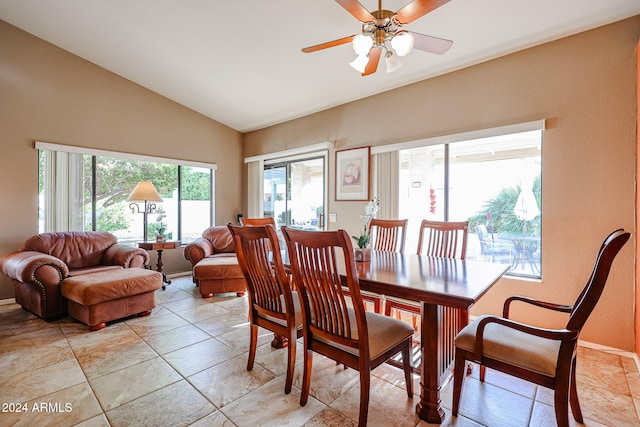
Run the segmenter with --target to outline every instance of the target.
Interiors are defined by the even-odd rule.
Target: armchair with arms
[[[573,305],[558,304],[520,296],[509,297],[504,303],[503,317],[484,315],[462,329],[455,339],[455,358],[452,414],[456,416],[460,408],[460,400],[464,376],[464,365],[467,359],[480,364],[480,381],[484,381],[486,367],[491,368],[554,390],[555,413],[557,424],[561,427],[569,426],[568,413],[569,402],[576,422],[582,423],[583,419],[578,398],[576,380],[576,358],[578,338],[581,330],[601,296],[613,262],[618,253],[631,236],[623,230],[616,230],[607,237],[600,248],[591,275]],[[559,329],[540,328],[509,319],[510,305],[515,302],[530,304],[538,307],[570,314],[566,327]]]
[[[68,277],[126,268],[141,268],[148,264],[149,256],[146,250],[118,243],[116,237],[112,233],[88,231],[84,232],[59,232],[38,234],[26,240],[19,251],[9,253],[0,259],[0,270],[13,280],[16,302],[25,309],[46,320],[53,320],[67,315],[67,300],[61,296],[61,283]]]
[[[238,263],[233,236],[227,226],[214,226],[205,230],[201,237],[186,245],[184,251],[184,258],[191,262],[194,282],[198,284],[200,293],[203,297],[211,297],[216,293],[236,292],[238,296],[244,295],[246,291],[246,282],[241,268]]]

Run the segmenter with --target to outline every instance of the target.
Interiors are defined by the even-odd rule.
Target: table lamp
[[[157,191],[152,182],[148,181],[140,181],[133,190],[126,201],[129,202],[134,202],[129,205],[133,213],[143,213],[144,217],[144,228],[143,235],[144,241],[147,241],[147,215],[152,214],[156,212],[156,204],[151,202],[163,202],[163,200]],[[144,211],[140,210],[140,206],[136,202],[144,202]]]

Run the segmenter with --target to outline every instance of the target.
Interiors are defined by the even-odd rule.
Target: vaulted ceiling
[[[0,0],[0,19],[241,132],[248,132],[462,68],[520,50],[640,14],[640,0],[452,0],[405,27],[409,30],[455,41],[452,48],[442,56],[415,50],[402,59],[403,67],[388,75],[382,63],[375,74],[363,77],[347,64],[356,57],[350,43],[312,53],[301,53],[302,48],[359,33],[362,25],[334,0],[68,0]],[[382,0],[383,9],[400,10],[410,0]],[[378,8],[378,0],[359,0],[371,12]]]

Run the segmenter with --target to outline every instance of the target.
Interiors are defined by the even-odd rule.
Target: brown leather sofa
[[[202,237],[197,239],[186,246],[184,250],[185,259],[189,260],[192,264],[193,280],[198,284],[200,293],[203,298],[211,297],[215,294],[220,293],[236,292],[239,297],[246,293],[246,282],[236,256],[233,238],[227,226],[214,226],[207,229],[202,233]]]
[[[145,250],[122,244],[118,244],[115,236],[107,232],[57,232],[35,235],[27,240],[19,251],[8,254],[0,259],[0,271],[10,277],[14,284],[16,302],[25,309],[46,320],[53,320],[67,315],[67,300],[61,296],[61,284],[67,277],[128,268],[139,268],[149,264],[149,253]]]

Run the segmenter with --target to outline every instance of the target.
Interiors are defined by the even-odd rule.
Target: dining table
[[[454,340],[456,335],[468,322],[468,311],[504,274],[509,269],[510,265],[471,261],[405,253],[392,253],[373,250],[370,261],[355,263],[361,289],[389,297],[405,299],[419,303],[421,307],[420,340],[421,363],[419,368],[421,393],[420,399],[416,406],[416,411],[419,418],[430,423],[441,423],[444,419],[444,412],[441,407],[440,390],[451,377],[451,369],[455,351]],[[340,265],[340,272],[346,272],[344,265]]]

